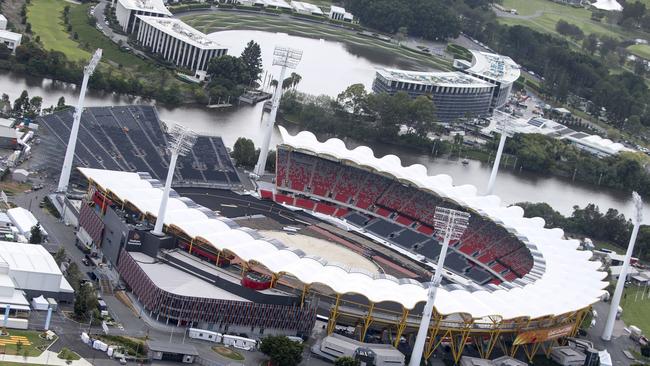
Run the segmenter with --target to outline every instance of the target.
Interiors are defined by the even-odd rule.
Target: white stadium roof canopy
[[[605,272],[599,272],[600,263],[590,261],[591,252],[578,251],[578,240],[563,240],[563,231],[559,229],[545,229],[541,218],[525,219],[521,207],[504,207],[497,196],[477,196],[474,186],[453,186],[451,178],[447,175],[429,176],[423,165],[403,167],[399,158],[393,155],[377,159],[370,148],[362,146],[349,151],[341,140],[335,138],[321,143],[310,132],[302,132],[294,136],[289,135],[286,130],[280,128],[285,145],[295,149],[354,163],[394,177],[453,200],[465,207],[489,217],[534,244],[543,257],[546,267],[540,279],[509,289],[502,287],[495,291],[483,290],[473,291],[455,288],[440,287],[435,305],[440,314],[468,313],[475,318],[497,315],[509,319],[525,316],[535,318],[550,315],[561,315],[584,308],[596,302],[603,293]],[[218,250],[227,250],[247,261],[254,260],[275,273],[292,275],[305,284],[323,284],[340,294],[361,294],[374,303],[391,302],[400,304],[410,310],[427,299],[427,285],[408,279],[398,279],[388,275],[373,275],[304,255],[299,251],[277,245],[266,239],[255,238],[249,231],[228,226],[221,220],[209,217],[197,208],[191,208],[181,199],[170,197],[164,223],[183,231],[190,237],[202,239]],[[138,208],[142,212],[156,216],[162,195],[161,186],[137,173],[79,168],[82,174],[103,189]]]

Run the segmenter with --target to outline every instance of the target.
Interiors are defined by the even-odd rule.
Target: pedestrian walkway
[[[42,354],[36,357],[27,357],[11,355],[0,355],[0,362],[10,362],[23,365],[25,364],[48,365],[64,366],[68,366],[65,360],[57,357],[57,353],[49,351],[44,351]],[[71,366],[92,366],[92,364],[84,359],[72,361]]]

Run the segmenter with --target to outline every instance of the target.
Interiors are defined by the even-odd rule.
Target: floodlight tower
[[[606,324],[601,338],[606,341],[612,340],[611,338],[618,309],[628,272],[630,262],[640,225],[643,218],[643,203],[641,198],[637,192],[633,192],[632,195],[635,211],[633,230],[629,241],[624,261],[617,282],[614,293],[612,297]]]
[[[470,214],[465,212],[442,207],[436,207],[434,215],[434,226],[439,236],[443,238],[442,249],[439,256],[437,266],[431,281],[428,291],[428,298],[424,308],[416,339],[410,359],[409,366],[419,366],[423,353],[431,318],[437,291],[441,281],[444,263],[449,244],[452,240],[456,241],[460,239],[468,225]]]
[[[487,190],[487,194],[490,195],[493,193],[494,186],[498,171],[502,154],[505,144],[506,139],[510,134],[510,124],[512,117],[505,113],[499,111],[495,111],[494,117],[497,122],[497,127],[501,134],[497,152],[495,158],[490,177],[488,183]]]
[[[97,49],[91,59],[87,66],[84,67],[84,74],[77,106],[74,114],[72,127],[60,176],[57,191],[65,193],[67,191],[73,162],[81,116],[83,111],[85,95],[89,78],[93,73],[99,62],[102,56],[102,49]]]
[[[257,164],[253,172],[258,176],[262,176],[264,172],[272,133],[276,118],[277,112],[280,102],[282,94],[282,88],[287,68],[295,69],[302,58],[302,50],[285,47],[276,46],[274,50],[274,56],[273,65],[281,66],[280,76],[272,100],[272,107],[269,115],[263,128],[264,134]]]
[[[158,236],[163,236],[164,234],[162,230],[170,191],[177,159],[179,155],[184,156],[189,153],[196,140],[196,134],[191,130],[179,124],[175,124],[169,133],[170,137],[168,145],[168,149],[171,155],[171,156],[163,193],[154,229],[152,233]]]

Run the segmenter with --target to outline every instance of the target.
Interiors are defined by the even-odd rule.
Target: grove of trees
[[[239,57],[228,55],[224,55],[220,57],[211,59],[209,63],[207,72],[210,77],[210,81],[207,86],[208,93],[211,98],[216,99],[236,98],[243,94],[246,88],[255,85],[260,76],[262,69],[261,49],[259,45],[251,40],[244,49]]]
[[[291,340],[285,336],[269,336],[262,339],[260,346],[260,351],[269,357],[272,365],[275,366],[297,366],[302,360],[303,344]]]
[[[368,93],[362,84],[354,84],[338,95],[336,99],[325,96],[311,97],[292,91],[285,93],[280,107],[284,117],[290,120],[300,123],[302,127],[316,133],[342,134],[363,140],[380,140],[386,142],[395,143],[401,139],[412,139],[416,141],[426,142],[426,135],[440,127],[436,124],[435,107],[430,99],[424,95],[413,100],[405,92],[400,92],[395,95]],[[399,135],[401,125],[406,125],[408,130],[406,134]]]
[[[481,12],[489,11],[489,5],[492,1],[484,0],[447,1],[443,0],[345,0],[345,6],[360,19],[361,24],[374,29],[392,34],[399,33],[405,33],[414,37],[419,37],[430,40],[443,40],[457,37],[467,21],[468,26],[475,21],[475,17],[481,18]]]
[[[572,215],[567,217],[556,211],[546,203],[521,202],[516,204],[524,209],[524,216],[529,217],[540,217],[544,219],[548,228],[559,227],[572,234],[610,243],[619,247],[624,251],[627,247],[633,224],[615,209],[609,209],[603,214],[595,204],[589,204],[583,208],[574,206]],[[650,260],[650,226],[642,225],[639,230],[635,255],[644,260]]]

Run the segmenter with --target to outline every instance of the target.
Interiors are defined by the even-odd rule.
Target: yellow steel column
[[[402,316],[397,326],[397,330],[396,337],[394,343],[394,347],[396,347],[399,345],[400,339],[406,327],[406,323],[409,313],[409,309],[407,309],[403,307],[402,312]]]
[[[427,343],[424,354],[424,359],[428,359],[437,348],[441,342],[442,337],[440,341],[436,342],[435,339],[439,332],[441,324],[442,316],[438,314],[435,314],[434,320],[436,323],[434,327],[430,327],[429,341]]]
[[[219,267],[219,263],[221,254],[221,250],[218,250],[217,255],[216,263],[217,267]]]
[[[330,335],[332,334],[335,328],[337,319],[338,317],[338,311],[340,300],[340,294],[337,294],[334,308],[331,310],[330,317],[328,325],[328,329],[327,334]]]
[[[366,333],[373,320],[372,317],[372,312],[374,309],[374,302],[370,302],[370,304],[367,316],[365,317],[362,331],[360,335],[360,341],[363,342],[365,338]]]
[[[193,237],[190,242],[189,251],[188,250],[189,254],[192,254],[192,251],[194,239]]]
[[[306,284],[303,287],[303,289],[301,299],[301,309],[302,309],[304,305],[304,301],[306,296],[306,294],[309,290],[310,286]]]

